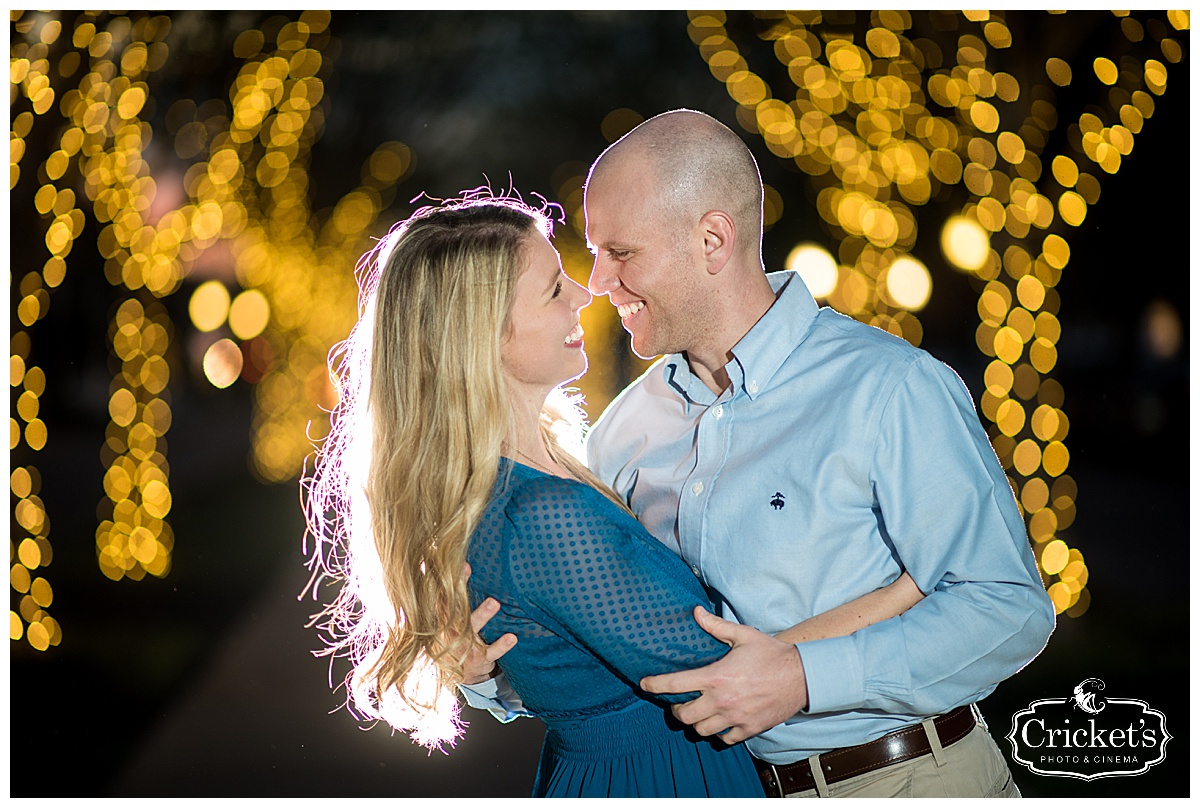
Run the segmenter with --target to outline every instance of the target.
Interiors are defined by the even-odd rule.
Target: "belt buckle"
[[[982,726],[985,730],[988,730],[987,724],[979,708],[977,703],[973,703],[969,706],[975,720],[976,724]]]
[[[777,793],[775,796],[782,798],[786,797],[781,777],[777,767],[773,764],[767,763],[772,775]]]

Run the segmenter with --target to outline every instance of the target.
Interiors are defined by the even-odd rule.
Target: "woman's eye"
[[[560,294],[562,290],[563,286],[561,281],[557,281],[555,286],[554,291],[551,298],[557,298]]]

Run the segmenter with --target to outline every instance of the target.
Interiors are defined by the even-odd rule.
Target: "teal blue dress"
[[[655,696],[638,689],[641,677],[702,666],[720,658],[729,648],[697,627],[692,612],[696,605],[712,606],[702,586],[683,561],[645,531],[639,523],[592,488],[502,458],[494,495],[470,543],[469,559],[473,572],[469,582],[473,608],[489,595],[499,601],[502,609],[481,632],[488,643],[512,631],[520,640],[498,663],[527,709],[548,727],[534,787],[534,797],[763,797],[763,791],[749,755],[742,744],[730,745],[698,736],[671,716],[668,701],[687,701],[699,695]]]

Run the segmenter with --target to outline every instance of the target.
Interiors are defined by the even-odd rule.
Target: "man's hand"
[[[796,647],[752,628],[721,619],[699,606],[694,611],[696,622],[712,636],[730,645],[731,649],[723,658],[705,667],[644,678],[640,684],[643,690],[652,693],[681,693],[700,691],[701,697],[687,703],[674,705],[671,710],[679,720],[693,726],[700,735],[718,735],[726,744],[734,744],[765,731],[797,713],[807,706],[808,696],[803,665]]]
[[[479,632],[499,610],[500,606],[498,600],[488,597],[471,613],[470,624],[475,634],[475,641],[463,668],[464,684],[468,685],[477,684],[493,677],[497,660],[514,647],[518,639],[513,633],[506,633],[490,645],[484,643]],[[469,579],[471,572],[470,564],[464,566],[465,576]]]

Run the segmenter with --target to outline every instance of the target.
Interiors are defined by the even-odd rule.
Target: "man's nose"
[[[617,287],[616,276],[602,255],[598,254],[594,259],[593,268],[588,281],[588,289],[591,294],[597,296],[607,294]]]

